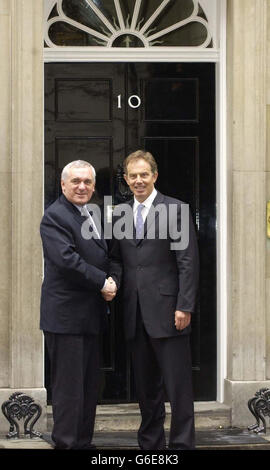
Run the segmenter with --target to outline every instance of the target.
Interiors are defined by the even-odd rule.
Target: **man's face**
[[[69,169],[68,175],[66,180],[61,180],[62,191],[65,196],[71,203],[79,205],[83,205],[87,203],[91,198],[95,188],[95,184],[92,169],[89,167],[78,168],[74,167]]]
[[[150,164],[143,159],[139,159],[129,163],[127,167],[127,173],[128,174],[124,175],[126,181],[134,195],[139,202],[144,202],[152,192],[154,188],[154,184],[157,179],[158,173],[153,174],[151,169]]]

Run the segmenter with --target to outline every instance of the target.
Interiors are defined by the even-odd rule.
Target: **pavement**
[[[270,450],[270,430],[265,433],[256,434],[255,432],[237,428],[229,428],[225,429],[200,429],[196,431],[196,450]],[[137,437],[136,432],[130,431],[115,431],[111,432],[99,431],[94,434],[93,443],[98,450],[108,451],[121,450],[139,450],[137,443]],[[0,457],[2,449],[17,450],[21,449],[30,450],[53,450],[53,445],[50,433],[44,433],[42,438],[32,438],[26,437],[7,439],[4,435],[0,435]]]

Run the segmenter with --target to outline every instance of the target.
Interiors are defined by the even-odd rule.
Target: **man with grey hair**
[[[94,167],[88,162],[81,160],[75,160],[77,161],[73,161],[66,165],[62,170],[61,176],[61,180],[67,180],[69,174],[69,170],[72,168],[89,168],[93,171],[92,172],[94,183],[96,180],[96,172]]]
[[[112,279],[106,279],[108,270],[108,258],[107,247],[100,226],[98,236],[84,239],[81,233],[81,226],[87,218],[94,231],[98,230],[86,207],[95,190],[95,171],[90,163],[78,160],[70,163],[63,169],[61,179],[62,194],[54,203],[47,208],[42,219],[40,229],[44,254],[44,278],[42,286],[40,328],[43,330],[50,360],[53,416],[54,423],[52,437],[56,449],[82,449],[91,448],[99,384],[99,338],[106,320],[107,306],[105,298],[113,299],[115,290],[115,285]]]

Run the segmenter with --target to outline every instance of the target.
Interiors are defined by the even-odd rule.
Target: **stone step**
[[[96,416],[95,431],[105,431],[109,432],[118,431],[136,431],[139,427],[141,421],[139,408],[136,403],[131,403],[127,404],[99,405],[98,404]],[[195,402],[195,425],[196,429],[206,428],[211,429],[216,429],[229,428],[231,425],[231,408],[225,405],[215,402]],[[47,423],[48,431],[52,430],[53,421],[52,414],[52,410],[51,406],[48,406],[47,411]],[[170,405],[166,403],[166,412],[165,429],[169,430],[170,424]]]
[[[245,429],[234,428],[222,429],[211,429],[205,428],[196,430],[196,451],[205,450],[211,451],[214,450],[222,451],[222,463],[228,451],[245,450],[270,450],[270,433],[258,435]],[[115,456],[115,452],[121,451],[121,455],[125,455],[133,459],[137,454],[141,455],[137,440],[137,432],[133,431],[115,431],[111,432],[101,431],[95,431],[93,438],[93,443],[97,449],[90,454],[86,452],[87,462],[89,464],[91,456],[109,456],[111,452]],[[29,460],[29,454],[25,451],[29,448],[31,452],[38,451],[38,458],[42,458],[43,454],[47,458],[51,455],[46,451],[55,448],[50,433],[43,433],[43,437],[31,439],[24,436],[14,439],[6,439],[5,435],[0,435],[0,443],[1,463],[3,459],[1,449],[9,449],[9,459],[12,457],[12,464],[14,460],[14,454],[17,456],[21,465],[21,457],[26,456]],[[63,467],[63,457],[67,457],[69,460],[76,457],[76,465],[83,454],[64,453],[60,452],[61,464]],[[230,464],[235,463],[237,455],[233,451],[233,456],[229,453]],[[251,465],[252,454],[248,453],[248,461]],[[57,454],[52,453],[51,457],[55,462]],[[169,439],[169,433],[167,430],[166,435],[167,444]],[[256,454],[256,459],[254,463],[258,465],[258,454]],[[206,455],[208,467],[210,454]],[[221,457],[218,453],[218,464],[220,467],[220,461]],[[199,454],[188,455],[188,459]],[[181,462],[183,465],[183,455],[181,455]],[[204,454],[200,454],[198,458],[202,458]],[[241,457],[241,464],[243,464],[243,457]],[[40,451],[46,452],[40,455]],[[15,453],[10,454],[13,449]],[[210,461],[213,455],[212,451]]]

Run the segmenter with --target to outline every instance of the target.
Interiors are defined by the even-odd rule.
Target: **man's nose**
[[[85,188],[85,184],[82,180],[82,182],[80,182],[79,187],[80,190],[84,190]]]
[[[140,175],[137,175],[136,178],[136,183],[140,183],[142,181]]]

